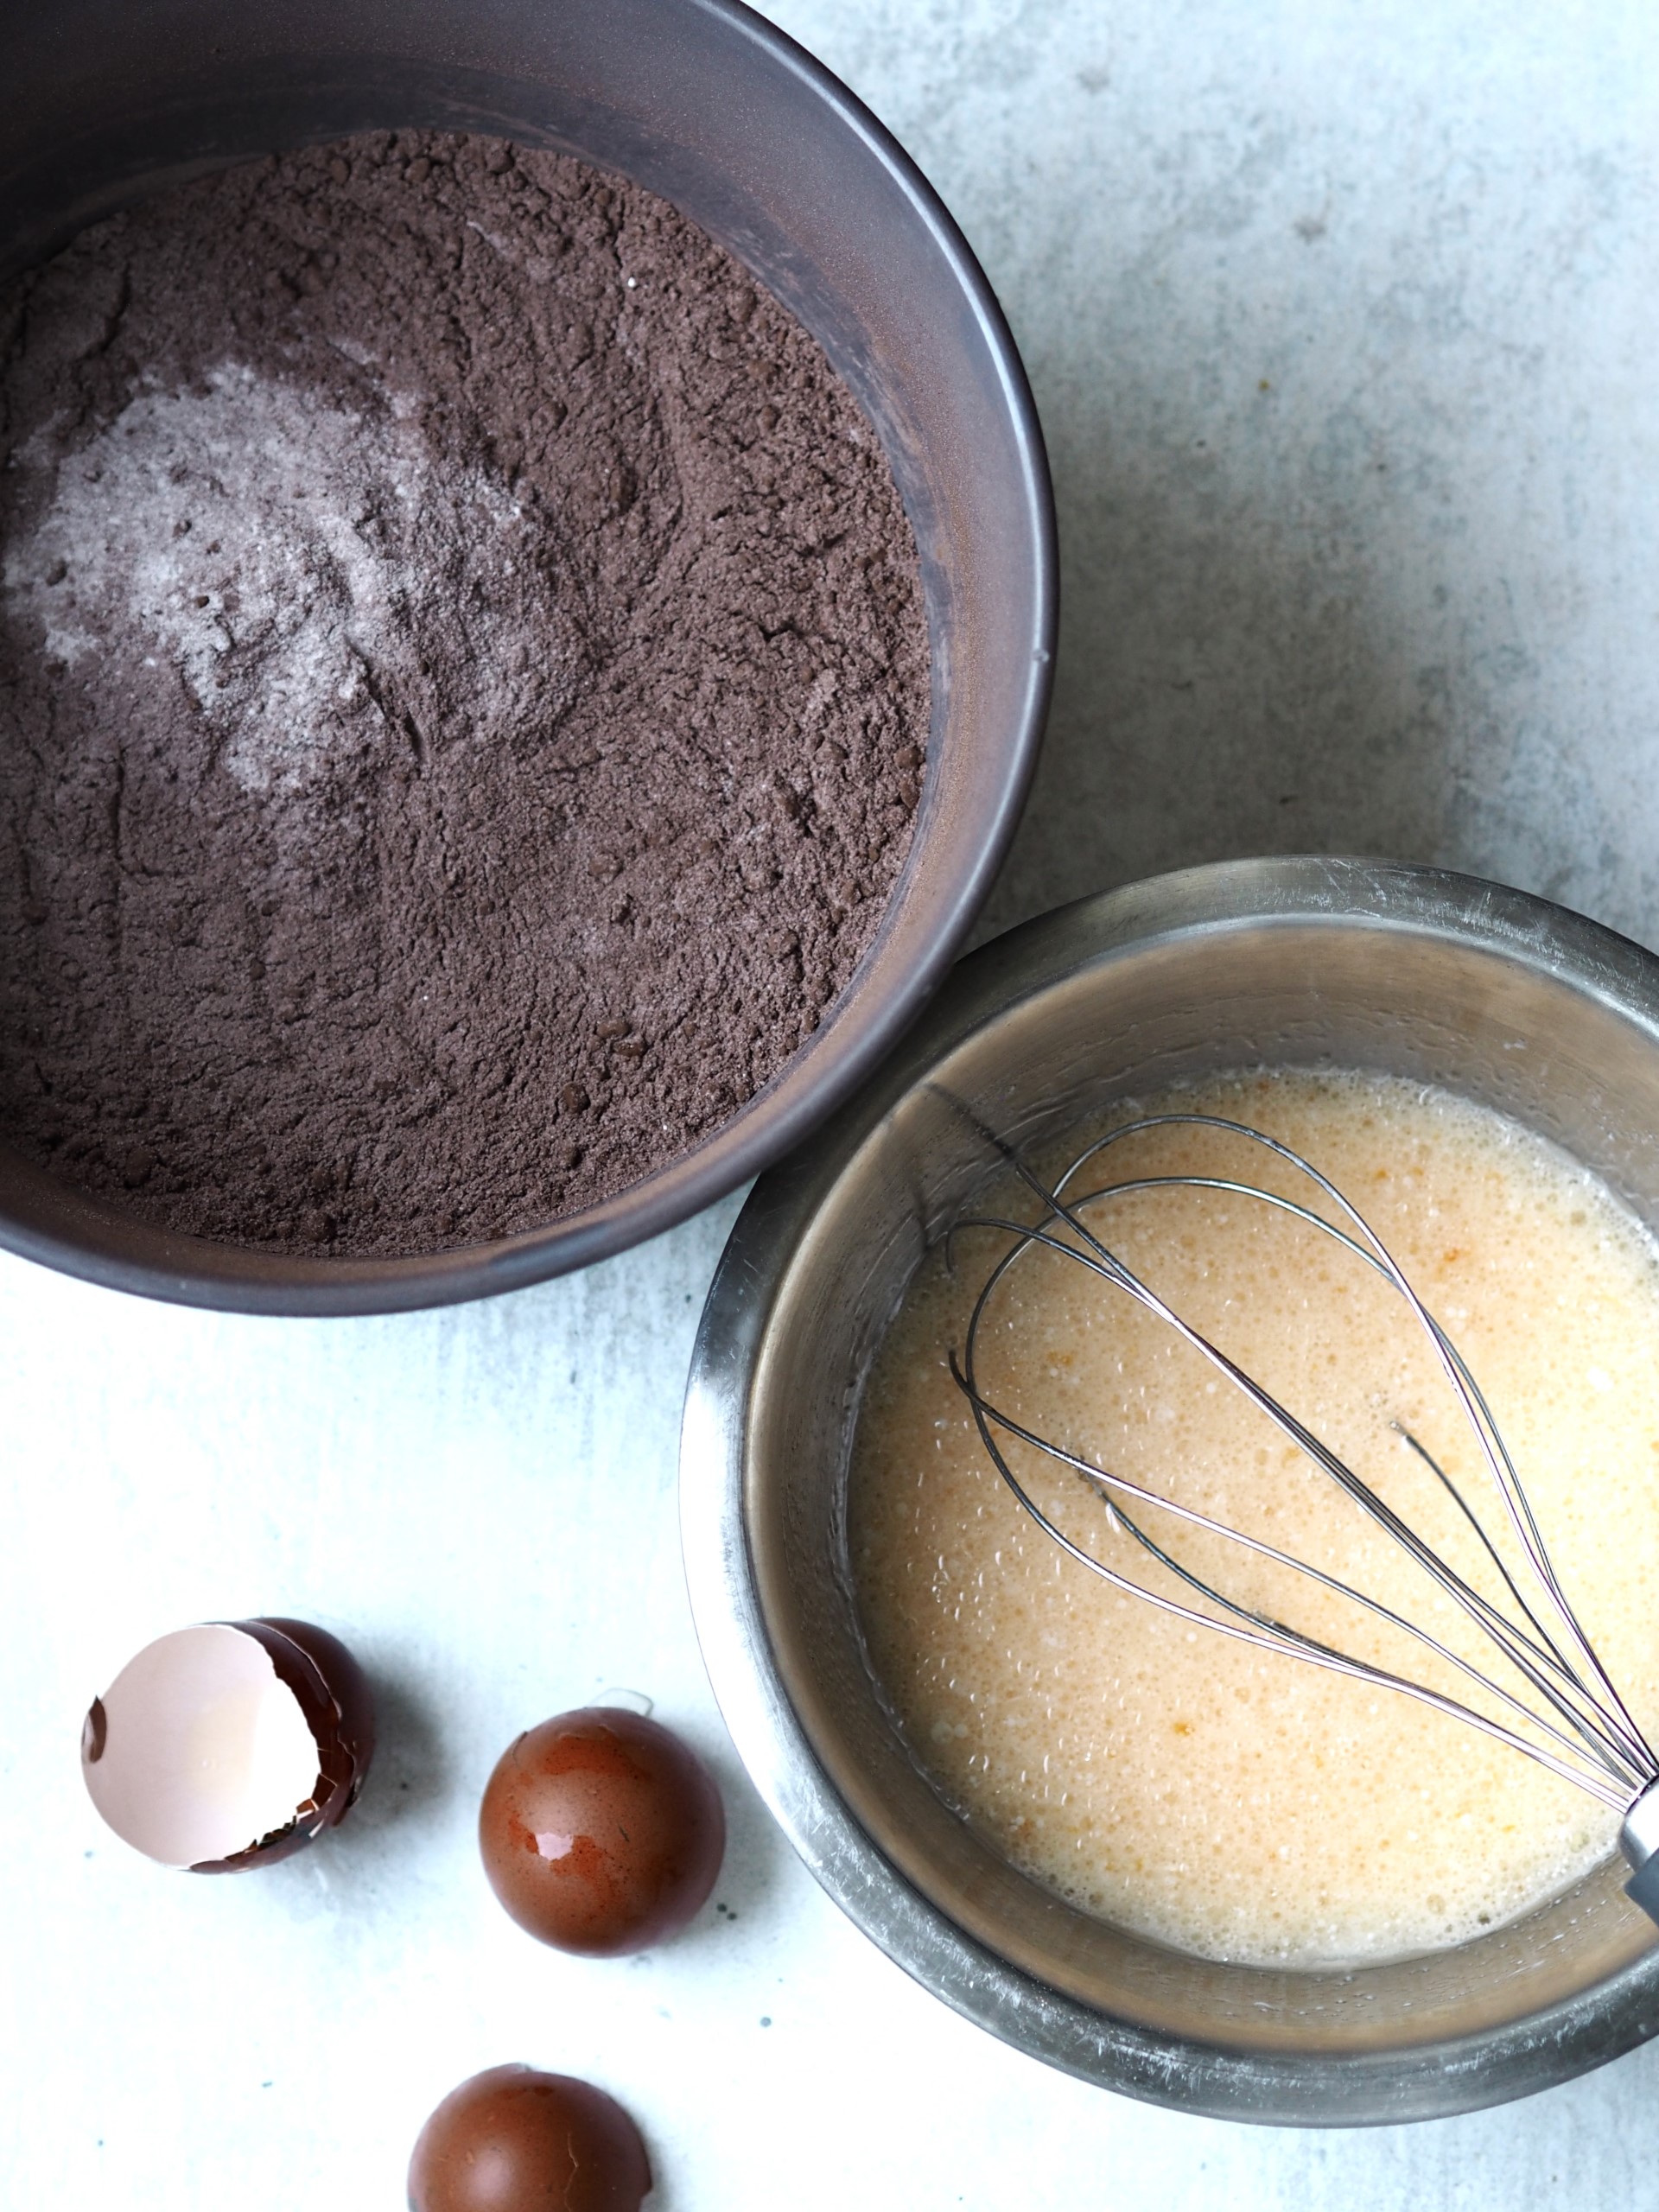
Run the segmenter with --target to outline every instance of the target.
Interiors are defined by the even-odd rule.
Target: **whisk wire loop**
[[[1259,1146],[1309,1179],[1357,1230],[1364,1243],[1358,1248],[1403,1299],[1433,1346],[1446,1377],[1457,1395],[1529,1560],[1577,1647],[1622,1709],[1618,1695],[1564,1596],[1505,1441],[1469,1370],[1377,1233],[1351,1201],[1312,1163],[1279,1140],[1249,1126],[1217,1116],[1167,1114],[1141,1118],[1108,1133],[1079,1154],[1056,1186],[1055,1197],[1061,1199],[1070,1179],[1112,1145],[1152,1128],[1182,1125],[1212,1127]],[[1310,1209],[1294,1206],[1288,1209],[1328,1234],[1333,1226]],[[1273,1199],[1277,1194],[1262,1192],[1255,1185],[1232,1185],[1240,1196]],[[1354,1238],[1342,1238],[1353,1249]]]
[[[1348,1198],[1313,1165],[1282,1141],[1249,1125],[1211,1115],[1167,1114],[1142,1117],[1107,1133],[1080,1154],[1055,1186],[1058,1200],[1072,1176],[1111,1146],[1149,1128],[1175,1125],[1202,1126],[1220,1129],[1264,1148],[1313,1184],[1359,1232],[1376,1265],[1405,1301],[1434,1349],[1442,1370],[1458,1397],[1506,1508],[1513,1529],[1571,1640],[1611,1701],[1620,1730],[1631,1751],[1646,1751],[1640,1732],[1561,1588],[1542,1535],[1504,1439],[1468,1368],[1373,1227]],[[1309,1209],[1292,1209],[1329,1234],[1332,1226]],[[1273,1198],[1251,1185],[1235,1185],[1243,1195]]]
[[[1027,1231],[1018,1224],[999,1223],[1020,1241],[986,1287],[987,1294],[1028,1243],[1046,1243],[1148,1306],[1208,1357],[1399,1541],[1476,1617],[1496,1644],[1541,1695],[1560,1712],[1610,1772],[1622,1776],[1627,1763],[1605,1732],[1576,1711],[1541,1674],[1526,1652],[1526,1638],[1451,1568],[1318,1438],[1216,1346],[1174,1313],[1096,1239],[1090,1239],[1103,1256],[1096,1260],[1039,1230]],[[1097,1487],[1102,1481],[1127,1491],[1304,1573],[1393,1623],[1444,1658],[1535,1726],[1548,1727],[1535,1712],[1416,1624],[1382,1607],[1367,1595],[1236,1530],[1132,1484],[1116,1474],[1093,1468],[1016,1424],[987,1400],[978,1400],[985,1413],[1039,1450],[1069,1465]],[[1569,1688],[1590,1702],[1589,1694],[1562,1662],[1559,1668]],[[1142,1185],[1123,1184],[1072,1203],[1076,1207],[1090,1202],[1092,1197],[1117,1195]],[[1241,1611],[1220,1592],[1207,1592],[1228,1611]],[[976,1338],[982,1300],[970,1325],[970,1340]],[[1305,1216],[1317,1226],[1325,1226],[1317,1216]],[[967,1383],[971,1396],[978,1398],[976,1389]],[[1186,1179],[1158,1179],[1166,1184]],[[1125,1526],[1141,1535],[1123,1516]]]
[[[1398,1422],[1392,1425],[1408,1447],[1430,1469],[1464,1517],[1519,1608],[1536,1633],[1543,1654],[1560,1676],[1587,1699],[1592,1694],[1578,1683],[1567,1660],[1532,1608],[1472,1508],[1443,1467],[1416,1436]],[[1641,1773],[1641,1741],[1631,1732],[1615,1725],[1609,1718],[1609,1734],[1622,1745],[1632,1773]]]
[[[1035,1224],[975,1216],[956,1226],[1002,1230],[1014,1239],[980,1288],[953,1373],[969,1401],[982,1446],[1023,1510],[1065,1553],[1099,1578],[1174,1615],[1230,1637],[1409,1695],[1497,1738],[1623,1812],[1659,1780],[1659,1765],[1567,1601],[1504,1440],[1466,1363],[1363,1215],[1318,1168],[1281,1141],[1243,1123],[1198,1113],[1168,1113],[1123,1123],[1085,1147],[1050,1188],[1007,1144],[991,1139],[1046,1209]],[[1526,1624],[1524,1628],[1475,1587],[1306,1426],[1137,1275],[1083,1216],[1108,1199],[1162,1188],[1212,1189],[1297,1217],[1367,1263],[1402,1298],[1427,1340],[1477,1442],[1515,1537],[1560,1628],[1546,1626],[1461,1491],[1415,1437],[1395,1425],[1406,1443],[1438,1478],[1484,1549]],[[1156,1316],[1211,1364],[1382,1529],[1476,1625],[1552,1713],[1554,1722],[1423,1627],[1349,1584],[1244,1532],[1071,1453],[1025,1426],[980,1391],[976,1370],[977,1340],[992,1297],[1011,1268],[1030,1251],[1045,1248],[1074,1262]],[[1413,1637],[1526,1723],[1527,1734],[1447,1694],[1338,1650],[1217,1590],[1154,1540],[1124,1509],[1128,1497],[1297,1572]],[[1133,1177],[1068,1198],[1070,1185],[1107,1148],[1149,1130],[1177,1124],[1216,1130],[1262,1147],[1320,1191],[1356,1234],[1281,1193],[1228,1178],[1185,1174]],[[1110,1567],[1062,1529],[1021,1484],[996,1438],[997,1429],[1074,1471],[1104,1504],[1109,1518],[1184,1586],[1232,1618],[1199,1611]]]
[[[1260,1557],[1294,1570],[1414,1638],[1572,1754],[1580,1752],[1573,1738],[1416,1624],[1357,1587],[1240,1530],[1084,1460],[1040,1437],[983,1398],[952,1353],[952,1371],[972,1406],[982,1442],[1003,1479],[1032,1520],[1073,1559],[1103,1580],[1172,1614],[1268,1650],[1302,1657],[1351,1677],[1387,1685],[1476,1726],[1516,1749],[1538,1757],[1565,1778],[1580,1782],[1614,1809],[1624,1807],[1630,1796],[1577,1766],[1543,1753],[1532,1740],[1455,1700],[1371,1662],[1359,1662],[1300,1630],[1228,1598],[1158,1545],[1123,1510],[1119,1493],[1169,1512],[1189,1525],[1233,1541]],[[1106,1566],[1054,1522],[1020,1483],[991,1433],[990,1423],[1071,1468],[1097,1491],[1114,1521],[1181,1582],[1253,1628],[1243,1630],[1174,1601]],[[1622,1772],[1592,1735],[1579,1731],[1610,1777]]]

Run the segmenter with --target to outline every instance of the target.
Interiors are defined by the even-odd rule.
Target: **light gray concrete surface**
[[[1559,898],[1637,936],[1659,930],[1659,543],[1656,534],[1659,25],[1643,7],[1191,0],[1116,6],[1076,0],[883,0],[855,7],[796,3],[774,12],[875,105],[936,181],[986,265],[1027,359],[1051,448],[1062,527],[1064,625],[1055,710],[1037,798],[987,923],[996,925],[1069,896],[1191,861],[1273,849],[1357,850],[1465,867]]]
[[[40,2212],[288,2212],[294,2205],[395,2207],[407,2147],[428,2107],[463,2074],[511,2056],[593,2076],[626,2098],[651,2137],[664,2212],[950,2212],[1057,2205],[1491,2212],[1657,2203],[1659,2054],[1648,2050],[1528,2104],[1457,2121],[1362,2134],[1260,2131],[1141,2108],[1047,2073],[961,2023],[888,1967],[825,1903],[771,1829],[731,1760],[699,1666],[680,1582],[673,1504],[676,1415],[696,1315],[733,1206],[601,1269],[493,1306],[384,1322],[308,1325],[213,1319],[123,1300],[0,1262],[0,1389],[8,1444],[0,1573],[2,1842],[0,2203]],[[1268,849],[1355,849],[1448,861],[1553,893],[1649,941],[1659,937],[1659,569],[1656,533],[1659,22],[1644,5],[1256,0],[788,0],[773,11],[888,120],[942,188],[1006,302],[1030,365],[1059,483],[1066,604],[1056,714],[1040,785],[987,925],[1166,865]],[[79,1789],[75,1743],[86,1700],[141,1641],[172,1624],[264,1609],[310,1613],[347,1632],[386,1689],[387,1737],[376,1783],[347,1829],[309,1855],[245,1881],[163,1877],[106,1837]],[[715,1760],[733,1810],[734,1847],[713,1904],[687,1937],[637,1964],[588,1964],[538,1949],[499,1915],[476,1871],[470,1824],[484,1774],[518,1726],[614,1687],[644,1691]]]

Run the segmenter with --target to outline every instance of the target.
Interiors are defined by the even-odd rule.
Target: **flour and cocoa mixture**
[[[226,173],[97,226],[0,299],[0,1136],[63,1176],[177,1228],[271,1248],[384,1255],[512,1232],[601,1198],[677,1154],[766,1084],[817,1025],[871,940],[908,842],[928,725],[928,647],[914,543],[878,441],[814,341],[734,261],[659,199],[564,158],[469,137],[403,133],[359,139]]]

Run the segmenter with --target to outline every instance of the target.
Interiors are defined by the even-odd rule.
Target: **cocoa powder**
[[[915,545],[878,441],[814,340],[726,253],[658,198],[565,158],[476,137],[405,133],[357,139],[219,175],[97,226],[0,297],[0,1135],[61,1175],[178,1229],[271,1249],[386,1255],[509,1233],[598,1200],[685,1149],[775,1077],[844,986],[874,933],[909,839],[927,729],[929,664]]]

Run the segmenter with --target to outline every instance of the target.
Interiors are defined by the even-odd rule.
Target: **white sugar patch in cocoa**
[[[524,629],[522,512],[502,487],[430,452],[406,395],[378,411],[343,409],[314,391],[225,361],[194,390],[143,389],[109,424],[66,457],[49,424],[23,444],[14,465],[48,477],[33,527],[8,543],[3,582],[15,609],[41,620],[47,652],[72,670],[92,659],[172,668],[194,707],[226,734],[225,767],[249,791],[296,785],[346,718],[385,715],[389,696],[420,677],[420,641],[441,612],[452,612],[460,577],[519,579],[519,589],[480,594],[472,610],[480,720],[496,726],[513,715],[512,678]],[[550,588],[536,594],[550,640],[561,626]]]

